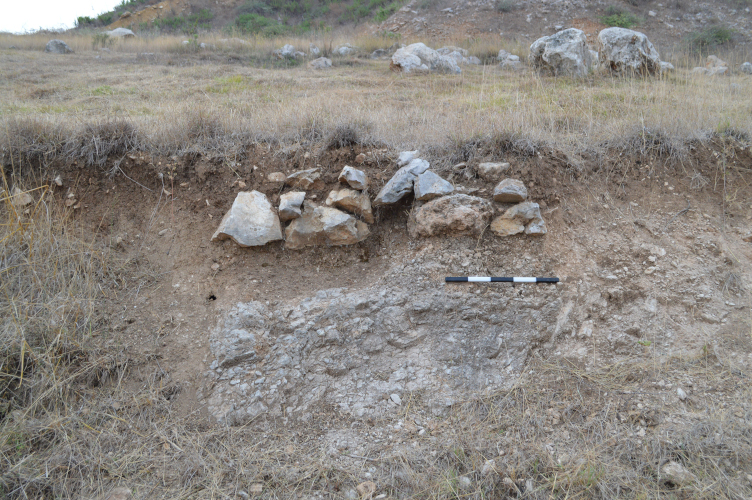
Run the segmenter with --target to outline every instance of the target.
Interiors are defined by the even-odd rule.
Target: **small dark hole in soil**
[[[215,294],[211,294],[210,296],[209,294],[208,300],[212,301],[216,300],[216,298]]]

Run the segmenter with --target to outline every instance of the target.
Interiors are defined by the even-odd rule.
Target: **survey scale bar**
[[[523,283],[558,283],[560,278],[554,277],[471,277],[446,277],[445,282],[500,282]]]

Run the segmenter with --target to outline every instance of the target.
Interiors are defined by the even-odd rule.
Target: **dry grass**
[[[195,54],[169,52],[163,44],[179,44],[178,38],[126,41],[109,53],[95,53],[84,44],[76,54],[58,57],[37,51],[3,51],[0,55],[0,112],[4,139],[35,158],[82,157],[71,138],[90,136],[86,129],[115,119],[129,123],[138,139],[127,141],[135,148],[167,154],[195,151],[237,155],[248,142],[266,141],[286,143],[305,142],[313,126],[324,137],[343,124],[358,124],[366,132],[360,139],[387,144],[394,148],[443,147],[504,133],[527,137],[531,141],[572,153],[613,147],[629,148],[659,139],[671,151],[680,151],[689,140],[704,140],[720,130],[734,130],[751,137],[752,127],[747,97],[752,91],[750,78],[738,76],[718,78],[693,77],[683,70],[664,78],[622,79],[596,75],[584,81],[542,78],[531,72],[501,72],[497,66],[466,67],[461,76],[393,74],[386,62],[360,58],[336,58],[334,70],[316,73],[299,64],[282,69],[249,67],[255,60],[241,48],[216,49]],[[268,53],[285,41],[256,40]],[[141,50],[155,51],[151,58],[136,57]],[[491,41],[477,42],[487,52]],[[24,133],[7,133],[22,128]]]
[[[532,73],[501,73],[495,65],[465,69],[462,76],[392,74],[384,61],[342,57],[331,72],[315,73],[300,66],[277,69],[250,67],[246,63],[284,43],[257,39],[254,50],[242,45],[195,54],[182,47],[179,38],[149,39],[113,46],[111,53],[94,53],[87,37],[69,40],[78,53],[60,58],[40,52],[46,38],[21,38],[22,51],[0,50],[0,146],[5,164],[0,232],[0,498],[94,498],[121,484],[133,489],[136,498],[234,498],[260,484],[263,498],[317,497],[341,499],[369,478],[390,498],[742,498],[752,493],[746,474],[752,473],[752,409],[748,369],[731,366],[708,350],[700,358],[672,358],[657,364],[624,363],[588,371],[569,364],[552,365],[536,359],[512,389],[479,397],[453,407],[446,418],[435,419],[425,435],[404,435],[405,446],[386,446],[363,458],[328,453],[321,438],[330,424],[345,428],[363,423],[327,414],[301,433],[276,420],[239,428],[212,427],[196,415],[178,416],[170,401],[182,387],[152,360],[125,358],[103,315],[103,305],[128,292],[130,271],[89,238],[76,238],[67,228],[65,211],[40,189],[27,215],[10,203],[7,193],[19,179],[43,185],[49,164],[76,159],[97,169],[131,151],[241,156],[248,145],[259,142],[338,148],[358,143],[380,143],[396,149],[421,147],[432,153],[438,168],[501,151],[532,156],[547,146],[578,154],[608,150],[681,158],[689,142],[732,131],[743,139],[752,134],[748,97],[752,90],[750,78],[693,78],[683,71],[663,79],[615,79],[598,75],[584,81],[542,78]],[[682,485],[666,484],[659,470],[668,460],[682,463],[698,480]],[[696,395],[683,405],[654,385],[658,379],[680,385],[692,378]],[[430,413],[416,394],[401,419],[406,423]],[[491,53],[493,43],[481,40],[464,46],[476,54]],[[122,382],[137,370],[147,382],[133,388]],[[714,393],[702,395],[703,385],[713,385]],[[156,52],[153,58],[137,58],[140,52]]]

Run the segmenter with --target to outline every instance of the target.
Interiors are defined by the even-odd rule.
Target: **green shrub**
[[[385,21],[395,13],[401,7],[401,2],[397,1],[392,1],[389,5],[380,7],[375,16],[374,15],[374,20],[379,23]]]
[[[263,1],[253,0],[249,0],[236,9],[236,15],[253,14],[264,15],[271,14],[272,8]]]
[[[190,34],[194,33],[199,29],[203,29],[207,30],[211,28],[210,21],[214,18],[214,14],[209,9],[201,9],[200,11],[186,16],[172,16],[153,20],[153,26],[159,29],[169,31],[180,31]]]
[[[277,21],[268,18],[255,13],[250,13],[246,14],[243,14],[237,17],[235,21],[236,27],[242,32],[251,34],[255,34],[261,32],[265,28],[278,24]]]
[[[114,42],[107,33],[98,33],[93,35],[92,40],[92,46],[95,50],[100,47],[102,48],[106,47]]]
[[[630,28],[642,22],[640,18],[632,13],[624,10],[617,6],[612,5],[606,8],[605,15],[601,19],[602,22],[610,27]]]
[[[711,26],[701,31],[689,33],[686,38],[690,49],[703,52],[709,49],[728,44],[733,41],[736,31],[730,28],[719,26]]]
[[[97,18],[102,24],[107,25],[111,23],[113,19],[114,15],[112,12],[109,12],[98,15]]]
[[[96,19],[88,16],[80,16],[76,19],[75,26],[78,28],[88,26],[95,25],[97,21]]]

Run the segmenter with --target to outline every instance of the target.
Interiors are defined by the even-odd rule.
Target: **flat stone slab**
[[[239,192],[232,206],[223,218],[217,230],[212,237],[210,241],[219,241],[227,239],[231,239],[241,246],[246,247],[264,245],[269,242],[283,239],[279,218],[272,208],[271,204],[263,193],[252,191],[250,192]]]
[[[494,182],[498,180],[504,172],[505,172],[510,168],[510,164],[506,162],[485,162],[478,164],[476,170],[477,174],[483,179],[490,182]]]
[[[309,169],[295,172],[286,177],[285,183],[292,187],[306,190],[311,188],[315,182],[320,178],[320,171],[317,167],[312,169]]]

